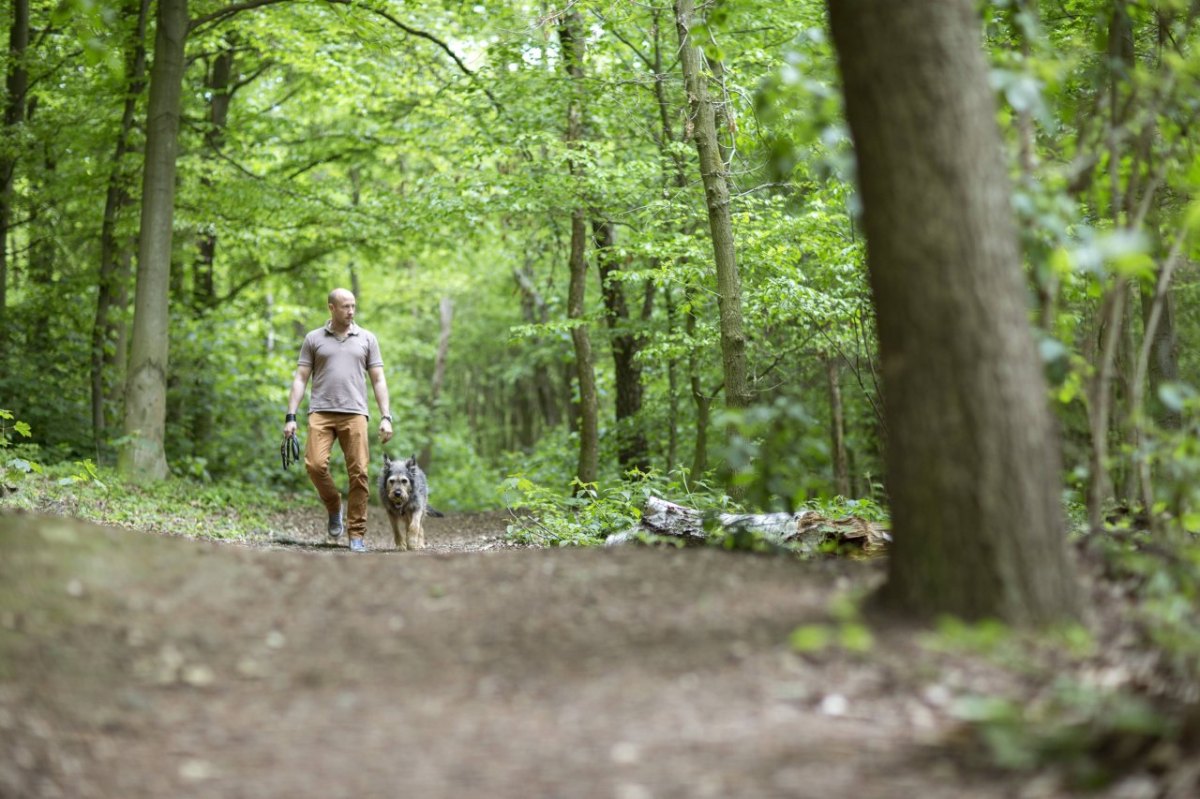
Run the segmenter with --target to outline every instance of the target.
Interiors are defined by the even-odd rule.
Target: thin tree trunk
[[[711,409],[712,397],[703,391],[700,374],[700,365],[696,347],[693,343],[689,350],[689,383],[696,413],[691,474],[694,478],[702,478],[708,467],[707,440]],[[696,325],[694,306],[686,312],[685,329],[689,342],[694,340]]]
[[[206,87],[210,96],[208,125],[205,131],[206,157],[214,160],[223,147],[232,95],[232,80],[234,64],[234,52],[232,46],[228,45],[213,58],[206,81]],[[197,245],[198,253],[194,266],[193,299],[194,308],[201,309],[211,306],[216,296],[215,275],[215,255],[218,240],[214,230],[206,230],[201,235]],[[213,182],[209,170],[203,170],[200,180],[202,191],[212,192]]]
[[[1089,399],[1092,446],[1089,459],[1089,480],[1087,503],[1089,526],[1094,530],[1101,530],[1103,506],[1114,494],[1108,460],[1110,428],[1113,419],[1121,418],[1116,409],[1113,388],[1114,379],[1119,373],[1117,358],[1125,338],[1129,301],[1129,279],[1118,275],[1105,293],[1098,318],[1100,342],[1099,353]],[[1132,30],[1128,16],[1121,3],[1113,3],[1107,42],[1107,59],[1111,72],[1109,80],[1109,111],[1107,141],[1109,150],[1110,216],[1114,229],[1121,227],[1122,195],[1120,177],[1121,155],[1116,133],[1122,122],[1120,88],[1133,58]]]
[[[679,434],[679,367],[678,358],[673,354],[669,356],[667,366],[668,388],[667,406],[668,440],[665,471],[668,475],[678,466]],[[667,318],[667,337],[674,340],[677,322],[673,290],[668,286],[665,290],[665,302]]]
[[[348,170],[351,183],[351,208],[357,209],[361,200],[361,170],[356,166]],[[351,291],[361,304],[362,301],[360,279],[356,261],[351,259],[348,268]]]
[[[539,408],[543,422],[550,429],[558,427],[561,422],[561,413],[552,375],[550,370],[540,352],[542,342],[542,338],[534,338],[531,342],[535,350],[539,350],[534,366],[533,380]],[[521,292],[523,316],[528,324],[546,324],[550,315],[544,299],[534,284],[531,264],[527,261],[521,268],[513,270],[514,278]]]
[[[728,180],[716,132],[716,111],[708,95],[707,82],[702,73],[702,53],[691,41],[690,33],[694,4],[691,0],[677,0],[675,4],[676,23],[680,44],[680,58],[690,109],[689,127],[699,155],[701,176],[704,185],[716,270],[723,372],[727,407],[733,409],[749,407],[751,398],[747,375],[740,281],[736,261],[731,215]]]
[[[1146,368],[1149,384],[1149,400],[1150,416],[1159,428],[1165,430],[1179,430],[1182,426],[1182,413],[1176,408],[1168,406],[1159,400],[1159,391],[1165,385],[1179,380],[1179,347],[1175,317],[1175,302],[1169,282],[1156,291],[1145,286],[1141,293],[1141,305],[1143,324],[1149,341]],[[1161,283],[1164,268],[1160,267],[1156,282]],[[1156,302],[1159,306],[1158,316],[1153,315]]]
[[[829,0],[830,20],[843,81],[847,116],[856,151],[871,286],[878,318],[888,430],[887,477],[896,541],[881,601],[894,610],[923,617],[946,613],[973,619],[995,617],[1013,623],[1047,623],[1076,615],[1078,594],[1068,559],[1061,513],[1057,440],[1047,402],[1045,383],[1027,316],[1026,297],[1002,147],[974,3],[969,0],[910,0],[900,5],[867,0]]]
[[[447,296],[440,299],[439,308],[440,332],[436,353],[434,370],[431,383],[428,407],[430,416],[436,418],[438,412],[448,356],[453,316],[453,300]],[[433,443],[432,436],[427,436],[418,461],[427,470],[431,462]],[[434,425],[434,430],[439,426]]]
[[[169,295],[176,164],[186,37],[188,28],[187,0],[159,0],[156,18],[157,27],[153,65],[151,69],[146,148],[134,320],[127,383],[124,432],[129,442],[121,449],[118,466],[125,479],[158,481],[169,474],[164,447],[169,338]]]
[[[106,373],[115,385],[117,375],[110,374],[123,359],[118,360],[118,341],[122,336],[118,329],[123,323],[112,319],[114,308],[123,308],[127,300],[128,262],[128,246],[117,239],[117,225],[122,212],[131,202],[128,186],[130,179],[125,166],[135,119],[137,102],[145,88],[146,47],[145,38],[151,0],[130,0],[126,8],[127,13],[137,17],[125,60],[128,80],[122,115],[108,181],[100,238],[100,257],[97,304],[92,333],[90,373],[93,444],[99,461],[103,453],[108,435],[108,421],[105,407],[109,394],[105,384]]]
[[[614,276],[620,269],[615,262],[615,228],[610,220],[593,222],[593,232],[598,270],[614,362],[615,408],[618,460],[623,473],[635,469],[645,472],[649,470],[648,445],[638,417],[641,409],[643,398],[642,370],[636,359],[641,347],[640,336],[630,329],[631,321],[623,286]]]
[[[8,65],[6,80],[7,93],[4,118],[5,134],[10,142],[16,140],[16,131],[25,122],[25,109],[29,75],[26,63],[30,32],[30,0],[14,0],[9,44]],[[7,295],[9,264],[8,240],[13,217],[14,185],[17,157],[16,152],[6,152],[0,160],[0,362],[6,361],[9,329]]]
[[[585,295],[587,264],[586,252],[587,226],[584,208],[579,207],[572,211],[569,265],[570,278],[567,309],[568,319],[575,321],[571,328],[579,392],[579,425],[580,447],[576,478],[581,485],[595,483],[598,477],[598,398],[590,339],[585,320]],[[569,149],[576,151],[584,138],[582,88],[584,41],[580,34],[581,20],[578,10],[572,10],[559,20],[559,34],[563,55],[563,64],[570,77],[571,88],[566,139]],[[571,173],[577,177],[583,174],[583,167],[574,156],[571,160]]]
[[[845,437],[844,410],[840,385],[840,371],[837,355],[825,355],[824,360],[830,399],[831,437],[831,448],[834,490],[837,495],[844,497],[850,497],[850,488]]]

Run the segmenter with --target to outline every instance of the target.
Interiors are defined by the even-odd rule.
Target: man
[[[329,322],[307,334],[302,345],[290,393],[284,429],[284,437],[294,437],[297,427],[296,415],[311,374],[313,383],[310,399],[305,463],[308,474],[328,512],[328,534],[335,539],[348,529],[350,551],[364,552],[368,495],[368,411],[364,373],[369,375],[381,417],[379,432],[382,443],[386,444],[393,436],[389,398],[379,345],[376,336],[353,323],[356,306],[354,294],[338,287],[328,295]],[[343,508],[341,495],[335,486],[328,464],[335,439],[343,449],[349,480],[347,507]]]

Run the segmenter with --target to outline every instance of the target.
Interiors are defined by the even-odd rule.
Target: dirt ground
[[[371,552],[358,555],[325,543],[313,514],[279,518],[272,538],[236,544],[200,542],[30,515],[0,515],[0,797],[601,797],[605,799],[744,797],[879,798],[1052,797],[1069,795],[1051,777],[1017,777],[970,767],[947,746],[960,733],[950,709],[955,692],[1002,690],[1005,675],[971,663],[933,665],[921,654],[908,630],[884,634],[868,656],[836,651],[810,657],[791,651],[788,634],[800,624],[827,621],[830,598],[880,579],[880,563],[799,560],[705,549],[527,549],[505,544],[503,515],[456,515],[428,522],[429,550],[413,554],[392,550],[381,510],[372,507]],[[1128,781],[1106,796],[1153,797]]]

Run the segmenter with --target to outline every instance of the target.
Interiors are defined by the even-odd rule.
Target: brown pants
[[[369,461],[367,417],[359,414],[316,412],[308,415],[309,432],[305,456],[305,465],[310,478],[329,514],[336,514],[341,507],[341,498],[328,467],[335,439],[340,445],[345,458],[349,480],[348,499],[345,525],[350,538],[362,538],[366,532],[367,509],[369,489],[368,470]]]

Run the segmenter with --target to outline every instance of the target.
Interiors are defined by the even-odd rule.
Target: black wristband
[[[392,422],[393,420],[392,416],[389,414],[388,414],[380,416],[382,420],[387,420],[388,422]]]
[[[285,422],[293,422],[297,421],[295,413],[287,413],[285,416]]]

